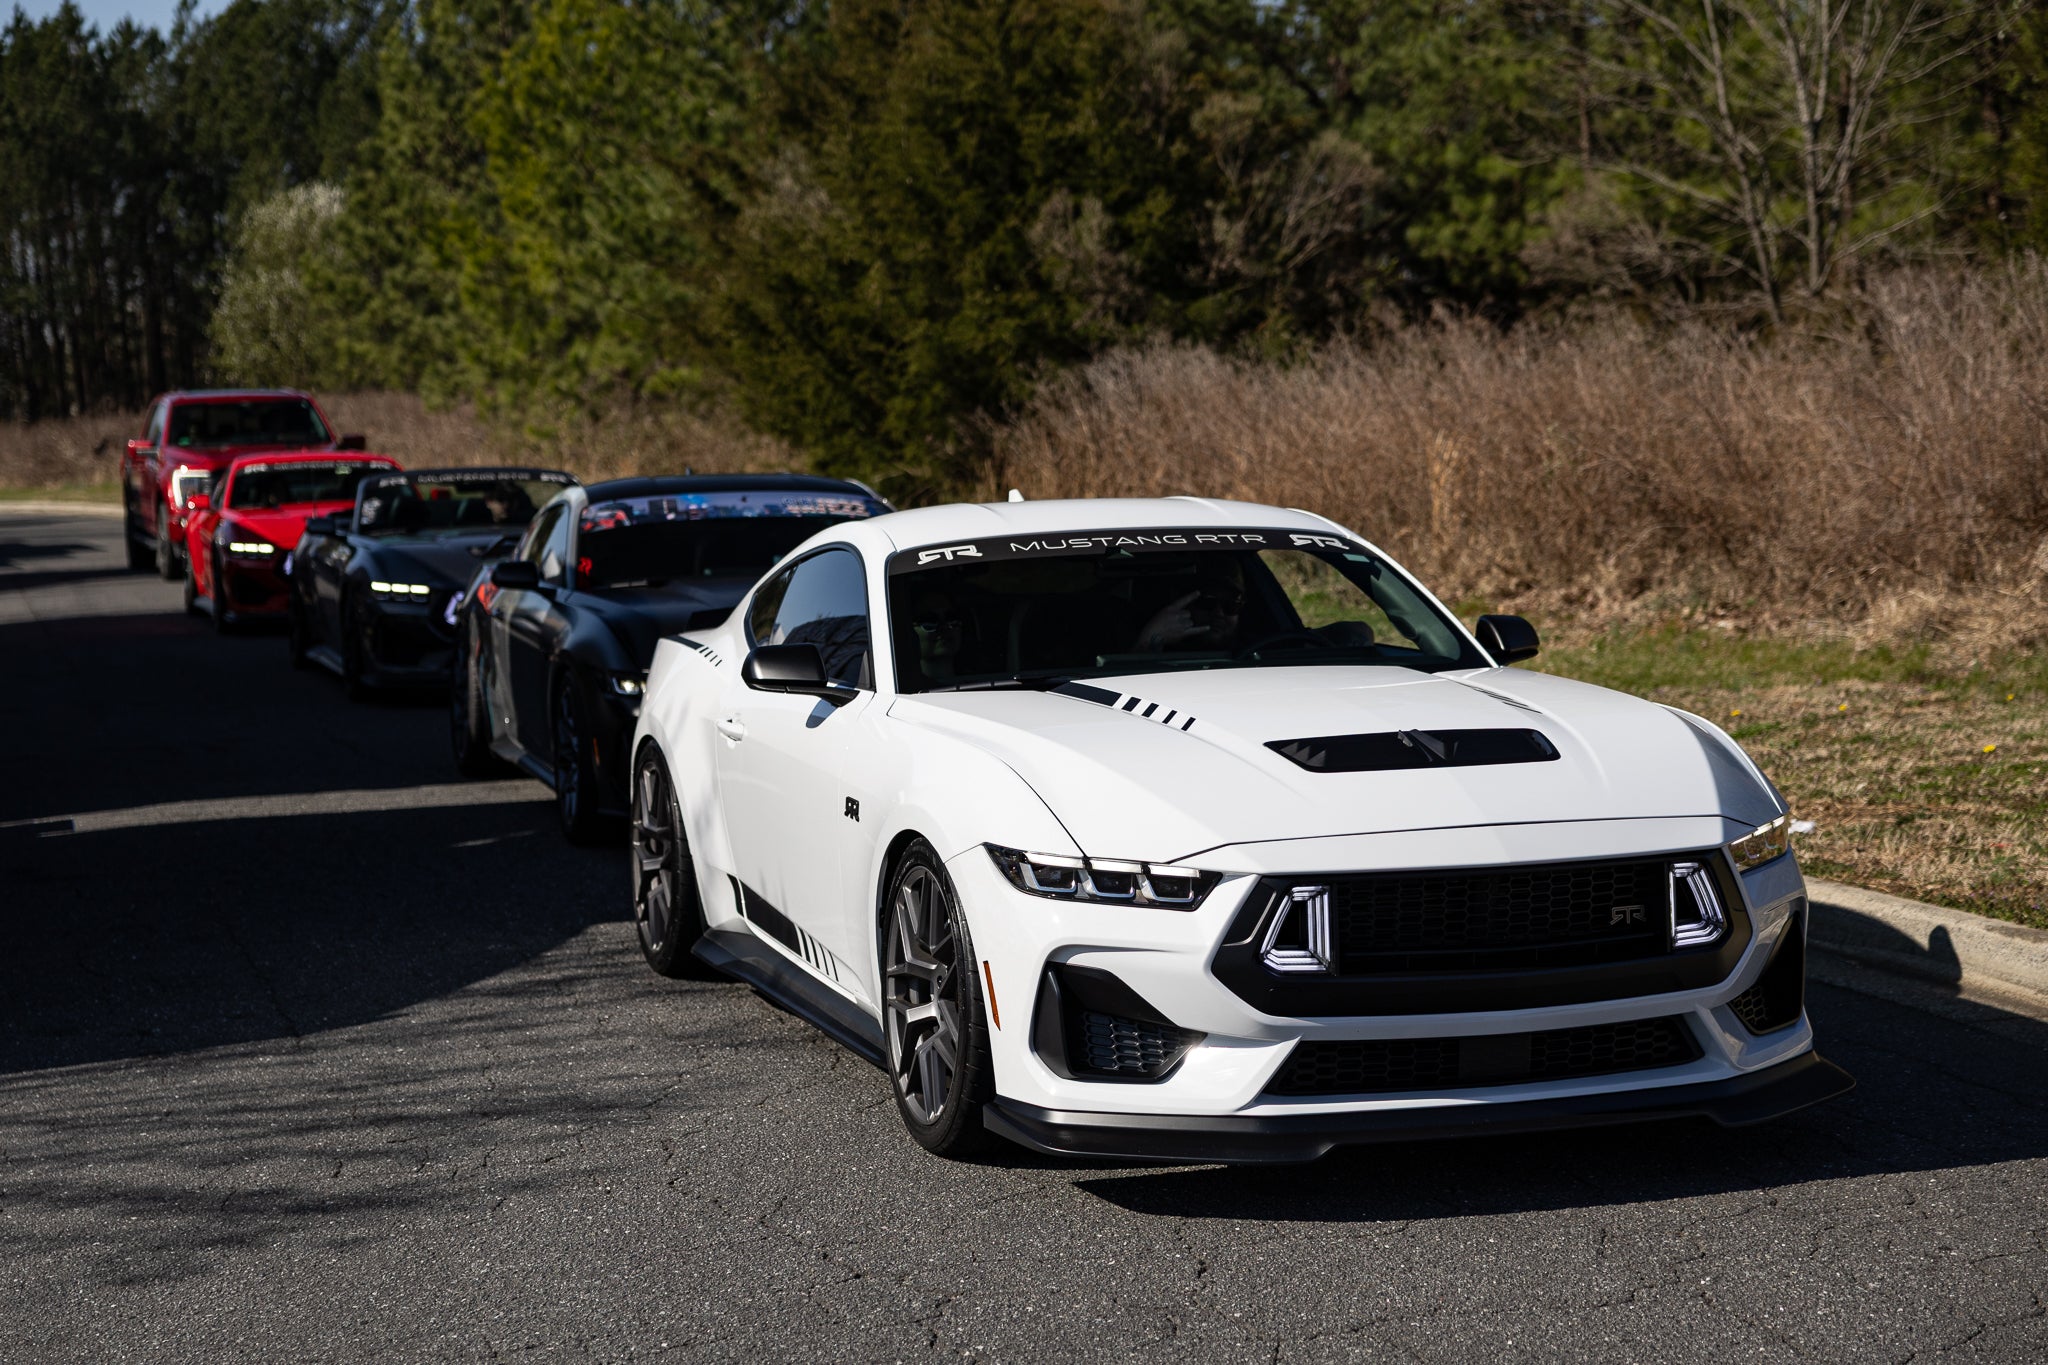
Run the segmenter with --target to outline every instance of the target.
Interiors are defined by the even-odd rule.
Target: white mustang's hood
[[[901,720],[969,742],[1004,762],[1030,784],[1089,856],[1174,862],[1222,846],[1259,841],[1501,824],[1653,817],[1722,816],[1759,825],[1779,813],[1779,800],[1714,728],[1638,698],[1551,676],[1507,668],[1451,677],[1395,668],[1317,666],[1155,674],[1086,680],[1094,699],[1058,692],[999,691],[922,694],[898,699],[890,713]],[[1529,728],[1541,732],[1560,755],[1555,761],[1341,773],[1309,771],[1266,747],[1268,742],[1377,732]]]

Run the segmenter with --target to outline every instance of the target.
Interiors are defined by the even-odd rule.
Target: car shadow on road
[[[1184,1218],[1334,1222],[1427,1219],[1655,1201],[1692,1196],[1749,1192],[1768,1201],[1774,1188],[1800,1183],[1994,1164],[2048,1156],[2048,1026],[2010,1014],[1982,1024],[1944,1018],[1854,992],[1816,985],[1810,999],[1823,1053],[1858,1077],[1858,1087],[1847,1096],[1754,1128],[1726,1129],[1697,1119],[1539,1134],[1343,1149],[1310,1166],[1129,1171],[1081,1179],[1078,1187],[1132,1212]]]
[[[0,1074],[300,1036],[370,1020],[452,992],[539,955],[598,921],[620,915],[623,855],[565,845],[548,803],[452,805],[384,811],[265,816],[73,833],[47,826],[0,830],[0,940]]]

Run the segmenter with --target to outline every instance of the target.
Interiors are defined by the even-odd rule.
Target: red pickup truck
[[[367,442],[361,435],[340,435],[311,395],[291,390],[226,389],[173,391],[151,403],[142,436],[128,441],[121,461],[129,568],[154,569],[166,580],[183,579],[191,496],[202,491],[235,458],[255,453],[361,451]]]

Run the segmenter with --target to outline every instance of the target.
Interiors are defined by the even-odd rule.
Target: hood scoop
[[[1450,730],[1410,730],[1271,741],[1265,746],[1307,771],[1318,773],[1348,773],[1494,765],[1556,761],[1560,753],[1541,732],[1527,729],[1458,729]]]

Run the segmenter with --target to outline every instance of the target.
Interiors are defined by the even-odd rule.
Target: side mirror
[[[309,519],[305,524],[303,534],[310,537],[326,537],[338,534],[335,519],[331,516],[318,516]]]
[[[145,453],[151,449],[150,444],[146,438],[133,438],[126,441],[126,450],[129,457],[133,458]]]
[[[854,688],[827,679],[820,649],[811,644],[759,646],[750,652],[742,665],[742,681],[757,690],[819,696],[831,699],[843,699],[852,695]]]
[[[342,434],[337,438],[335,448],[339,451],[367,451],[367,435],[359,433],[354,434]]]
[[[1535,657],[1540,651],[1540,642],[1535,628],[1523,618],[1513,615],[1482,615],[1477,621],[1476,634],[1480,643],[1497,662],[1504,665]]]
[[[201,492],[189,495],[186,504],[186,510],[191,513],[205,510],[210,507],[210,494]]]
[[[491,582],[500,589],[515,590],[532,590],[538,588],[540,581],[539,566],[530,561],[522,560],[506,560],[495,565],[491,572]]]

